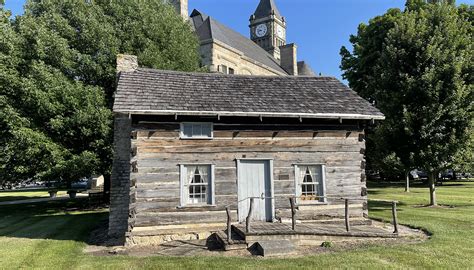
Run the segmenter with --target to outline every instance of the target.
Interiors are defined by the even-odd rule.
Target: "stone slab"
[[[259,241],[254,245],[256,245],[256,249],[259,255],[266,257],[275,256],[286,255],[295,252],[295,247],[293,243],[291,241],[287,240],[272,240],[268,241]]]

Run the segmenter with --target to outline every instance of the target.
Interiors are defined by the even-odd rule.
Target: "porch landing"
[[[296,224],[294,231],[291,224],[283,223],[275,223],[253,222],[248,233],[244,224],[238,224],[232,225],[232,238],[229,242],[225,232],[218,233],[219,242],[222,244],[225,250],[239,249],[245,247],[250,248],[255,245],[258,246],[260,242],[277,241],[288,241],[299,246],[320,246],[324,241],[335,242],[354,241],[374,239],[394,239],[399,237],[398,233],[393,233],[393,226],[359,225],[354,225],[350,226],[350,231],[346,231],[345,224],[330,224],[312,223]]]
[[[372,225],[361,225],[351,226],[349,233],[343,224],[332,224],[310,223],[295,224],[295,230],[292,230],[291,224],[283,223],[276,223],[252,222],[249,232],[246,232],[245,224],[237,224],[233,226],[237,233],[246,238],[254,236],[288,235],[306,235],[329,236],[360,237],[391,238],[397,238],[399,234],[393,233],[393,228],[384,228]]]

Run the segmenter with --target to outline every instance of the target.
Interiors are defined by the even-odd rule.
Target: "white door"
[[[254,200],[254,205],[252,217],[252,220],[257,221],[272,221],[273,217],[272,211],[273,207],[272,208],[271,170],[270,161],[266,160],[238,160],[238,198],[239,202],[238,207],[239,220],[241,223],[245,221],[249,211],[250,201],[249,197],[260,197],[255,199]],[[264,200],[259,198],[264,197]]]

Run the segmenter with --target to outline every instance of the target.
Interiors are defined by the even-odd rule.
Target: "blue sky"
[[[341,78],[339,49],[343,46],[350,47],[349,36],[357,32],[357,26],[362,22],[367,23],[370,18],[383,14],[388,8],[403,8],[406,0],[275,0],[280,11],[287,21],[287,41],[296,43],[298,47],[298,59],[307,61],[317,73]],[[260,0],[189,0],[190,13],[193,9],[198,9],[244,35],[249,37],[249,17],[255,10]],[[6,8],[12,10],[13,14],[21,14],[24,0],[6,0]],[[474,4],[474,0],[458,0],[457,3]]]

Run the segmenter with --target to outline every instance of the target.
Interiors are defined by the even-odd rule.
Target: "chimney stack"
[[[116,71],[118,75],[121,72],[132,72],[138,69],[138,61],[137,56],[133,55],[119,54],[117,55],[116,66]]]
[[[280,57],[281,67],[290,75],[296,76],[298,75],[297,54],[297,48],[296,44],[293,43],[282,46],[280,46]]]

